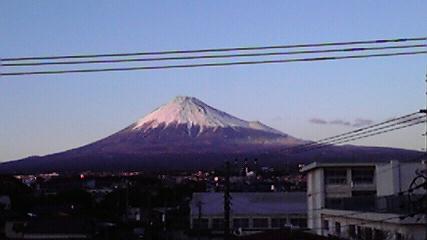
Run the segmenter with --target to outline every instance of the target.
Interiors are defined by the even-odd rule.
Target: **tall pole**
[[[426,200],[425,207],[425,220],[426,230],[425,239],[427,240],[427,185],[426,187],[427,182],[424,183],[425,195],[425,202]],[[426,170],[426,178],[427,176],[427,122],[426,120],[425,135],[425,154],[426,160],[425,158]],[[425,81],[426,85],[426,93],[425,91],[426,99],[426,109],[424,109],[424,112],[427,116],[427,65],[426,67],[426,73],[425,77],[426,77]],[[426,179],[425,181],[427,181]]]
[[[426,230],[425,235],[425,239],[427,240],[427,120],[426,118],[425,134],[424,132],[425,140],[425,161],[426,169],[425,173],[426,175],[425,182],[422,184],[425,186],[423,186],[425,193],[425,204],[424,208],[425,218],[425,226]],[[419,112],[426,115],[427,117],[427,65],[426,67],[426,73],[425,77],[426,77],[425,81],[426,85],[426,93],[425,91],[426,99],[426,107],[425,109],[421,109]]]
[[[225,163],[226,172],[225,175],[225,183],[224,202],[224,239],[227,240],[229,239],[229,235],[230,219],[230,193],[229,176],[230,172],[229,169],[230,165],[228,159]]]

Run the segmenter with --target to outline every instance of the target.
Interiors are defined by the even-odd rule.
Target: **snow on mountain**
[[[199,126],[199,133],[203,132],[204,129],[211,128],[215,129],[220,127],[223,128],[229,127],[234,129],[241,128],[245,128],[264,131],[277,134],[285,135],[285,134],[272,128],[266,126],[258,122],[249,122],[232,116],[224,112],[214,108],[193,97],[177,96],[167,103],[143,118],[136,122],[132,130],[141,130],[145,131],[159,127],[166,128],[172,126],[178,127],[178,126],[183,124],[187,125],[188,133],[191,133],[190,129],[195,126]]]

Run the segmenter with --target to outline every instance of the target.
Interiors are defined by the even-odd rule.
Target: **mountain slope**
[[[27,173],[55,171],[129,171],[179,169],[186,170],[203,168],[210,169],[220,166],[226,159],[258,157],[263,164],[271,166],[279,166],[285,163],[292,163],[333,160],[346,161],[353,161],[404,160],[418,156],[419,152],[396,149],[358,147],[348,146],[339,147],[333,146],[292,155],[285,155],[278,150],[309,142],[288,135],[257,122],[249,122],[235,117],[212,107],[195,98],[178,96],[146,116],[122,130],[96,142],[71,150],[41,157],[32,157],[0,164],[0,172]]]
[[[249,152],[279,145],[297,145],[305,142],[257,122],[248,122],[211,107],[195,98],[178,96],[166,104],[122,130],[106,138],[76,150],[76,153],[86,152],[84,153],[125,153],[147,155],[153,154],[190,153],[218,153]]]

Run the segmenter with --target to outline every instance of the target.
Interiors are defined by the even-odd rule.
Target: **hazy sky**
[[[100,139],[126,127],[178,95],[194,96],[208,104],[245,120],[257,120],[298,138],[316,140],[353,130],[356,123],[376,123],[417,111],[425,106],[425,80],[427,55],[410,56],[332,61],[207,68],[33,76],[9,77],[2,76],[0,80],[0,161],[14,160],[32,155],[43,155],[81,146]],[[396,38],[425,37],[427,33],[427,4],[423,1],[156,1],[12,1],[2,0],[0,4],[0,58],[35,56],[114,53],[297,44]],[[421,134],[425,131],[422,125],[350,143],[361,145],[389,146],[421,150],[426,143]],[[0,71],[7,72],[4,66]]]

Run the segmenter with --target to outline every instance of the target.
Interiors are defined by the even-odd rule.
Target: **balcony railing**
[[[371,212],[383,213],[410,214],[414,214],[425,210],[425,195],[416,195],[402,194],[400,195],[394,195],[381,197],[373,196],[358,196],[347,198],[326,198],[326,208],[340,210],[362,211]]]

